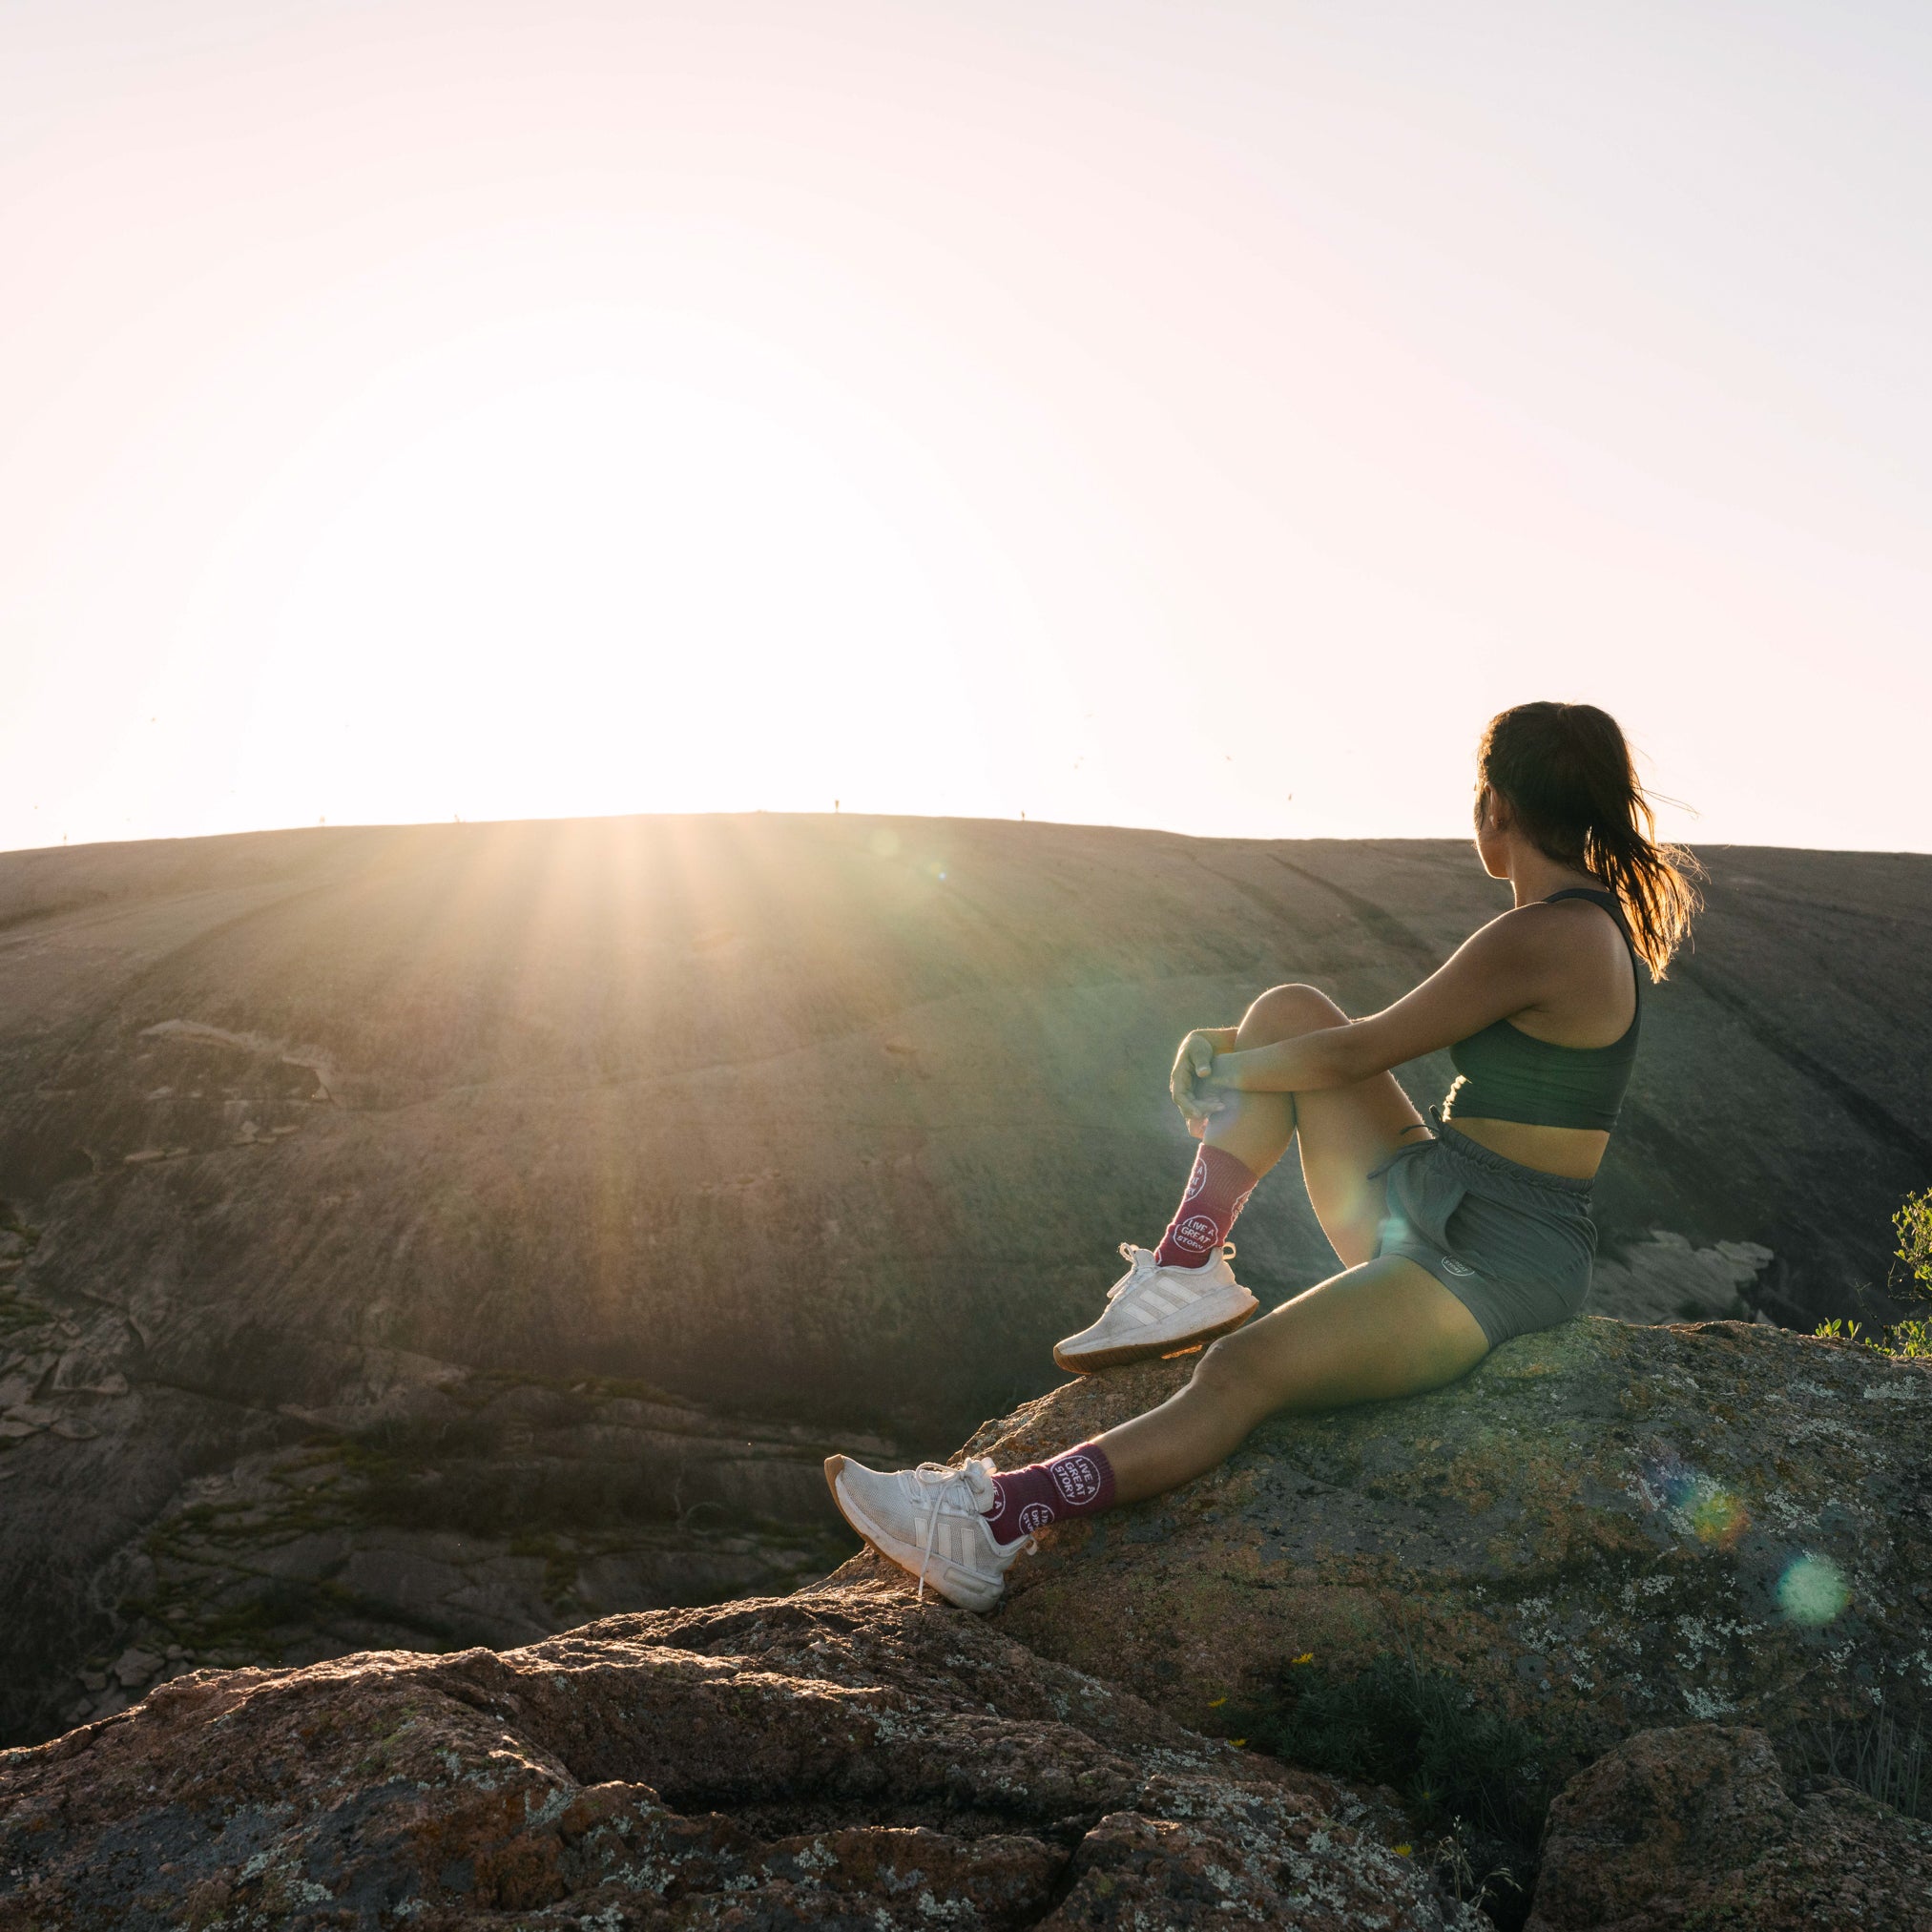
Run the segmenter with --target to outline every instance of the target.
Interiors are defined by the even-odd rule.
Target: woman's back
[[[1618,1116],[1636,1054],[1641,1020],[1639,963],[1614,895],[1595,885],[1562,887],[1524,912],[1562,924],[1564,967],[1534,1007],[1495,1022],[1451,1047],[1458,1078],[1445,1099],[1444,1113],[1470,1138],[1509,1159],[1554,1174],[1585,1178],[1594,1174]]]

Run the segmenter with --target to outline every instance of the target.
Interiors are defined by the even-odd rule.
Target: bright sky
[[[752,808],[1028,816],[1265,836],[1462,833],[1473,741],[1487,714],[1530,696],[1589,697],[1623,718],[1659,789],[1700,809],[1667,825],[1703,840],[1932,850],[1932,10],[1910,0],[0,0],[0,847],[305,823]]]

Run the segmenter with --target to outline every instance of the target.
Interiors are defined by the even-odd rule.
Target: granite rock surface
[[[1815,1928],[1860,1927],[1860,1932],[1920,1932],[1932,1922],[1932,1828],[1836,1779],[1792,1779],[1761,1730],[1699,1724],[1638,1733],[1574,1778],[1550,1809],[1533,1913],[1526,1932],[1815,1932]]]
[[[861,1589],[608,1620],[519,1651],[368,1654],[283,1672],[199,1673],[153,1691],[140,1706],[46,1745],[0,1754],[0,1926],[49,1932],[359,1928],[571,1928],[643,1932],[702,1927],[1171,1927],[1257,1925],[1321,1932],[1477,1932],[1473,1911],[1440,1897],[1379,1799],[1191,1734],[1127,1693],[1042,1659],[962,1612]]]
[[[1924,1448],[1932,1409],[1932,1364],[1741,1322],[1648,1328],[1590,1318],[1505,1344],[1463,1381],[1435,1394],[1314,1418],[1272,1420],[1218,1469],[1149,1503],[1052,1529],[1010,1572],[996,1626],[1040,1653],[1120,1682],[1186,1723],[1215,1730],[1219,1709],[1252,1704],[1298,1656],[1345,1673],[1380,1652],[1403,1649],[1548,1741],[1553,1766],[1587,1762],[1635,1732],[1700,1720],[1751,1725],[1784,1737],[1802,1725],[1857,1718],[1880,1699],[1905,1723],[1932,1710],[1932,1472]],[[983,1429],[967,1447],[1006,1468],[1042,1458],[1156,1404],[1192,1372],[1188,1358],[1108,1371],[1068,1385]],[[883,1578],[890,1566],[866,1553],[839,1574]]]

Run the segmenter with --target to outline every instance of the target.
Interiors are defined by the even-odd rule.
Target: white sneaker
[[[1259,1305],[1256,1298],[1236,1282],[1228,1263],[1236,1249],[1228,1242],[1211,1261],[1193,1269],[1158,1265],[1153,1252],[1123,1242],[1119,1252],[1129,1260],[1129,1271],[1109,1290],[1108,1306],[1093,1325],[1056,1343],[1052,1358],[1062,1369],[1078,1374],[1152,1356],[1175,1353],[1229,1333],[1245,1322]]]
[[[824,1468],[834,1500],[848,1523],[881,1553],[919,1578],[921,1599],[927,1582],[947,1600],[976,1612],[989,1610],[1003,1592],[1005,1572],[1021,1553],[1037,1548],[1031,1535],[1003,1546],[994,1539],[985,1512],[996,1502],[990,1461],[980,1458],[954,1468],[927,1462],[911,1470],[880,1473],[840,1454],[826,1458]]]

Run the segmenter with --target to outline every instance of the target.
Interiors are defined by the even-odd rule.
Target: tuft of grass
[[[1263,1698],[1231,1715],[1231,1725],[1253,1747],[1292,1763],[1350,1779],[1391,1786],[1404,1798],[1422,1830],[1435,1835],[1434,1854],[1441,1878],[1456,1896],[1485,1910],[1504,1932],[1522,1924],[1528,1912],[1543,1822],[1557,1785],[1544,1766],[1552,1754],[1527,1727],[1481,1706],[1470,1689],[1446,1672],[1425,1668],[1405,1649],[1378,1656],[1358,1673],[1343,1676],[1303,1658],[1278,1669]]]
[[[1920,1721],[1907,1727],[1880,1704],[1870,1716],[1844,1723],[1827,1722],[1812,1725],[1802,1741],[1813,1768],[1851,1784],[1876,1799],[1910,1817],[1932,1823],[1932,1743]]]

